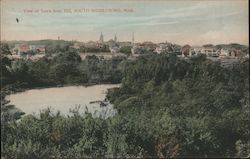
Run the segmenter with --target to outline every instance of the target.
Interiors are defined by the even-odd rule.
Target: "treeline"
[[[81,52],[93,53],[97,53],[110,52],[109,47],[107,44],[103,44],[100,46],[94,46],[96,45],[90,46],[82,45],[79,50]]]
[[[53,85],[68,84],[85,84],[108,83],[119,83],[122,78],[122,71],[119,67],[124,59],[120,58],[115,58],[109,61],[100,60],[95,56],[87,56],[85,60],[81,60],[80,56],[74,52],[63,52],[65,53],[60,53],[51,59],[46,57],[42,58],[37,61],[25,60],[19,60],[13,61],[11,70],[13,82],[19,82],[27,85],[28,87]]]
[[[93,53],[106,52],[110,52],[108,44],[101,44],[100,46],[94,45],[96,44],[88,45],[81,42],[75,41],[56,40],[46,39],[44,40],[25,41],[7,41],[3,43],[8,44],[9,48],[14,48],[16,44],[20,44],[37,45],[44,45],[46,49],[45,53],[46,52],[48,54],[52,54],[66,51],[70,49],[75,50],[75,49],[71,47],[76,43],[80,45],[79,46],[80,48],[76,51],[83,52],[89,52]],[[31,52],[32,51],[28,52],[31,53]]]
[[[118,112],[115,116],[106,119],[94,118],[89,113],[79,114],[77,110],[72,111],[73,116],[63,116],[59,114],[52,114],[49,109],[41,112],[40,116],[28,115],[23,117],[20,121],[16,122],[17,118],[7,118],[1,126],[1,156],[7,158],[105,158],[152,158],[187,157],[246,157],[250,155],[250,129],[249,83],[249,60],[241,61],[231,67],[221,67],[220,63],[207,60],[205,56],[194,57],[189,60],[182,60],[174,55],[154,55],[143,57],[131,62],[121,61],[109,61],[107,65],[100,65],[105,61],[97,63],[96,57],[90,57],[84,61],[80,61],[78,56],[70,56],[75,53],[69,53],[60,55],[46,65],[42,64],[27,68],[33,68],[38,67],[45,72],[55,70],[52,74],[38,73],[32,73],[35,78],[45,80],[40,82],[48,83],[45,79],[53,79],[54,82],[63,83],[69,81],[81,81],[75,75],[79,73],[74,71],[86,72],[86,79],[90,79],[88,75],[94,71],[96,76],[101,76],[102,71],[98,72],[101,68],[105,70],[113,70],[111,65],[122,73],[122,87],[109,90],[107,97],[114,105]],[[116,74],[112,74],[111,78],[116,78]],[[8,107],[7,101],[3,106]],[[15,79],[21,80],[21,76]]]
[[[65,50],[67,51],[58,53],[53,56],[46,56],[42,58],[35,61],[24,59],[20,59],[12,61],[5,56],[4,58],[6,62],[6,64],[3,63],[3,75],[2,86],[8,85],[8,88],[14,89],[14,87],[32,88],[37,87],[41,87],[62,85],[67,84],[67,85],[78,84],[86,84],[109,83],[120,83],[122,78],[122,73],[125,68],[125,59],[117,57],[110,60],[100,60],[95,56],[87,56],[86,59],[82,60],[78,53],[71,50]],[[5,49],[8,50],[8,48]]]
[[[65,51],[67,50],[73,45],[75,41],[56,40],[46,39],[45,40],[41,40],[27,41],[6,41],[2,42],[2,45],[6,45],[7,44],[10,49],[14,48],[16,44],[20,44],[37,45],[42,45],[46,46],[46,53],[51,54]]]

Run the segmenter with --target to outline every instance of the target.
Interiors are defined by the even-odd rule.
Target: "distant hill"
[[[14,48],[15,44],[22,44],[24,43],[30,45],[41,45],[52,46],[61,45],[59,46],[66,45],[71,45],[75,42],[77,41],[70,41],[60,40],[44,39],[45,40],[40,40],[24,41],[23,40],[17,41],[3,41],[6,42],[9,46],[10,48]]]
[[[248,46],[235,43],[230,43],[232,44],[223,44],[215,45],[215,47],[219,49],[222,48],[233,49],[237,49],[244,50],[250,48]]]
[[[243,51],[245,53],[249,53],[249,46],[244,45],[236,43],[231,43],[229,44],[217,44],[219,45],[207,44],[206,44],[201,47],[211,47],[217,49],[223,49],[221,48],[225,49],[232,50],[234,49]]]
[[[214,47],[214,45],[212,44],[206,44],[201,47]]]

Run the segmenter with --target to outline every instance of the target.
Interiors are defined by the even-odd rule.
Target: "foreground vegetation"
[[[58,113],[53,115],[49,109],[41,112],[39,116],[27,115],[18,120],[22,114],[18,113],[11,115],[8,103],[1,99],[1,156],[8,158],[76,158],[99,157],[115,158],[156,157],[160,158],[169,157],[246,157],[250,155],[250,129],[249,83],[249,60],[242,61],[237,64],[227,68],[221,67],[220,63],[209,61],[203,56],[194,57],[188,61],[179,59],[174,55],[154,55],[146,57],[142,57],[135,61],[130,62],[122,60],[107,68],[117,68],[117,72],[111,69],[119,75],[111,74],[110,79],[122,77],[122,87],[109,90],[107,97],[114,105],[118,112],[115,116],[107,119],[93,118],[90,113],[79,114],[77,110],[72,111],[72,116],[63,116]],[[31,71],[32,73],[25,75],[13,66],[10,73],[7,68],[4,79],[16,77],[13,82],[21,80],[28,85],[35,85],[39,83],[77,83],[86,82],[93,78],[92,74],[95,70],[95,75],[99,76],[103,73],[100,69],[109,70],[104,68],[103,61],[97,61],[94,56],[84,61],[79,60],[74,53],[66,53],[60,55],[46,64],[46,59],[30,64],[25,63],[27,72]],[[5,68],[12,66],[7,63],[1,67]],[[89,78],[90,73],[92,78]]]
[[[110,92],[108,96],[111,101],[115,103],[115,106],[121,116],[126,120],[126,125],[133,125],[135,135],[140,142],[139,144],[147,154],[146,156],[169,157],[226,157],[245,156],[250,155],[250,132],[249,117],[250,113],[249,98],[249,60],[243,61],[237,65],[227,68],[221,67],[219,63],[215,63],[208,60],[203,56],[192,58],[189,62],[183,61],[174,56],[161,55],[146,59],[141,59],[137,61],[128,68],[121,88]]]

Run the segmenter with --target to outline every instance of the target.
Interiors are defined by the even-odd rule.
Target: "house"
[[[241,50],[235,49],[233,49],[233,51],[232,49],[230,53],[231,57],[237,58],[241,58],[245,56],[245,52],[244,54]]]
[[[19,44],[15,45],[15,47],[18,51],[18,54],[27,53],[30,49],[28,44]]]
[[[46,48],[45,45],[38,45],[37,47],[37,51],[39,51],[41,53],[45,53],[46,52]]]
[[[128,41],[124,41],[126,42],[116,42],[118,43],[120,47],[127,46],[132,46],[132,43]]]
[[[29,50],[31,50],[35,51],[37,49],[37,45],[29,45]]]
[[[212,47],[203,47],[200,51],[201,54],[204,54],[211,57],[218,57],[220,53],[218,52],[220,51],[216,50]]]
[[[104,47],[104,43],[97,42],[96,44],[95,42],[95,47],[97,48],[101,48],[100,49]]]
[[[222,58],[229,57],[230,55],[229,50],[227,49],[222,49],[221,48],[219,57]]]
[[[41,53],[45,53],[46,49],[45,45],[29,45],[29,51],[33,51]]]
[[[249,53],[245,55],[244,58],[249,58]]]
[[[111,53],[119,53],[120,50],[118,46],[110,46],[109,49]]]
[[[221,49],[220,52],[220,56],[218,57],[223,58],[240,58],[244,57],[245,54],[240,50],[232,49],[233,50],[225,49]]]
[[[16,44],[14,48],[12,50],[12,54],[14,55],[18,55],[19,53],[19,44]]]
[[[30,51],[33,51],[33,53],[44,53],[46,52],[46,48],[45,45],[36,45],[20,44],[16,44],[14,48],[12,50],[12,54],[15,55],[22,55],[28,53],[30,53]]]
[[[79,43],[75,43],[71,46],[70,47],[78,50],[79,48],[80,50],[80,46],[81,47]]]
[[[193,49],[192,50],[193,54],[197,55],[202,53],[201,52],[202,47],[196,46],[191,48]]]
[[[173,53],[174,51],[174,49],[171,44],[167,44],[161,43],[161,45],[160,43],[158,47],[156,47],[155,52],[159,53],[157,54],[166,53]]]

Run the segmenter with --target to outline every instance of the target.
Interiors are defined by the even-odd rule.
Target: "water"
[[[70,115],[70,110],[80,106],[79,113],[83,113],[87,110],[95,116],[100,116],[104,118],[111,116],[113,116],[116,112],[112,104],[108,104],[108,105],[104,107],[100,107],[99,103],[90,104],[91,101],[95,101],[104,100],[106,95],[107,89],[117,87],[119,87],[119,84],[100,84],[102,85],[87,86],[89,87],[81,86],[71,86],[51,88],[37,89],[28,90],[23,92],[12,94],[6,97],[7,100],[10,100],[10,104],[13,104],[27,114],[35,114],[33,115],[39,114],[40,111],[50,107],[54,113],[58,110],[64,115]]]

